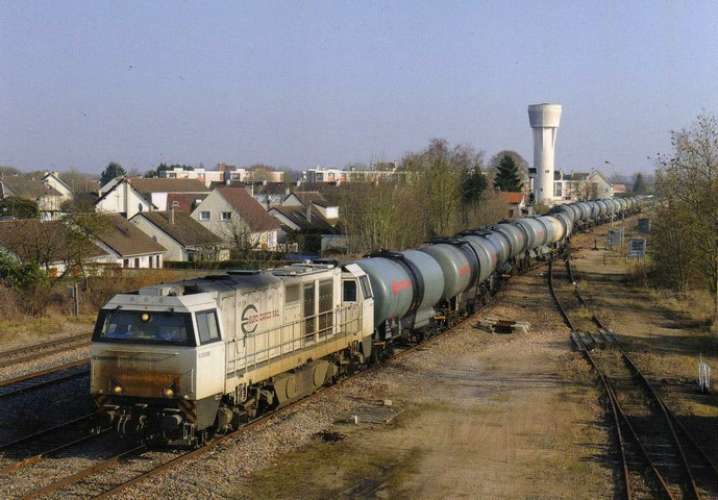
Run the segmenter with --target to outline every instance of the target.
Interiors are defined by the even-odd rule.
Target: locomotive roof
[[[279,268],[265,271],[230,271],[226,273],[206,276],[172,283],[160,284],[141,289],[138,293],[142,295],[169,295],[180,296],[211,292],[226,292],[236,290],[266,288],[281,283],[282,278],[304,276],[328,271],[335,268],[335,266],[326,264],[293,264]]]

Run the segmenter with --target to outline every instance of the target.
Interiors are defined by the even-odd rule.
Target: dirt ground
[[[237,483],[231,495],[240,498],[610,498],[621,493],[614,488],[619,479],[612,435],[592,373],[581,357],[571,349],[567,328],[563,325],[547,291],[544,268],[511,280],[492,305],[452,332],[433,340],[426,349],[410,353],[369,376],[376,400],[366,402],[368,410],[392,412],[397,416],[387,423],[345,423],[341,418],[323,436],[284,456]],[[581,288],[617,333],[687,425],[700,434],[716,435],[716,398],[696,395],[694,379],[699,351],[715,367],[716,338],[695,328],[696,324],[686,313],[687,304],[664,301],[629,280],[636,267],[618,251],[605,250],[607,226],[574,238],[574,256]],[[531,331],[525,334],[493,335],[474,327],[481,316],[531,322]],[[636,236],[636,217],[625,221],[626,237]],[[391,400],[391,407],[381,407],[381,400]],[[706,446],[718,449],[710,437]]]
[[[256,473],[240,483],[234,493],[237,497],[312,498],[346,497],[407,498],[600,498],[613,496],[613,466],[609,448],[610,436],[604,425],[604,413],[587,367],[571,349],[567,332],[549,299],[543,269],[513,279],[497,298],[496,303],[449,334],[437,338],[424,350],[408,354],[371,375],[377,400],[390,400],[398,416],[389,424],[337,423],[330,429],[342,439],[328,442],[319,439]],[[473,327],[481,316],[528,321],[532,327],[528,334],[493,335]]]

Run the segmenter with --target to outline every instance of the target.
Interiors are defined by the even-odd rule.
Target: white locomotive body
[[[357,364],[363,363],[371,353],[373,330],[373,300],[369,280],[360,268],[350,265],[343,269],[328,265],[302,264],[261,272],[237,272],[145,288],[136,293],[117,295],[103,307],[97,321],[91,349],[91,392],[98,406],[98,426],[111,425],[123,433],[137,433],[164,444],[196,444],[202,442],[209,431],[226,431],[253,417],[262,407],[271,407],[304,396]]]

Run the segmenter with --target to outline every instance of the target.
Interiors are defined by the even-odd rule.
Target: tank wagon
[[[233,272],[149,287],[113,297],[99,312],[91,347],[91,392],[97,405],[97,428],[111,426],[123,434],[139,435],[148,442],[169,445],[201,445],[210,434],[230,431],[267,409],[298,399],[341,376],[388,354],[396,343],[416,342],[446,328],[485,303],[509,274],[522,272],[534,262],[562,249],[574,230],[640,211],[640,199],[594,201],[559,205],[547,216],[525,217],[467,231],[450,238],[437,239],[418,248],[399,252],[381,251],[341,267],[330,264],[297,264],[266,271]]]

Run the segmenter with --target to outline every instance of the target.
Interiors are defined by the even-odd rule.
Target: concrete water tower
[[[539,104],[529,105],[528,110],[530,125],[533,131],[534,147],[533,163],[536,173],[536,177],[534,181],[534,202],[551,205],[555,199],[554,194],[554,155],[557,132],[559,126],[562,107],[558,104],[543,103]]]

